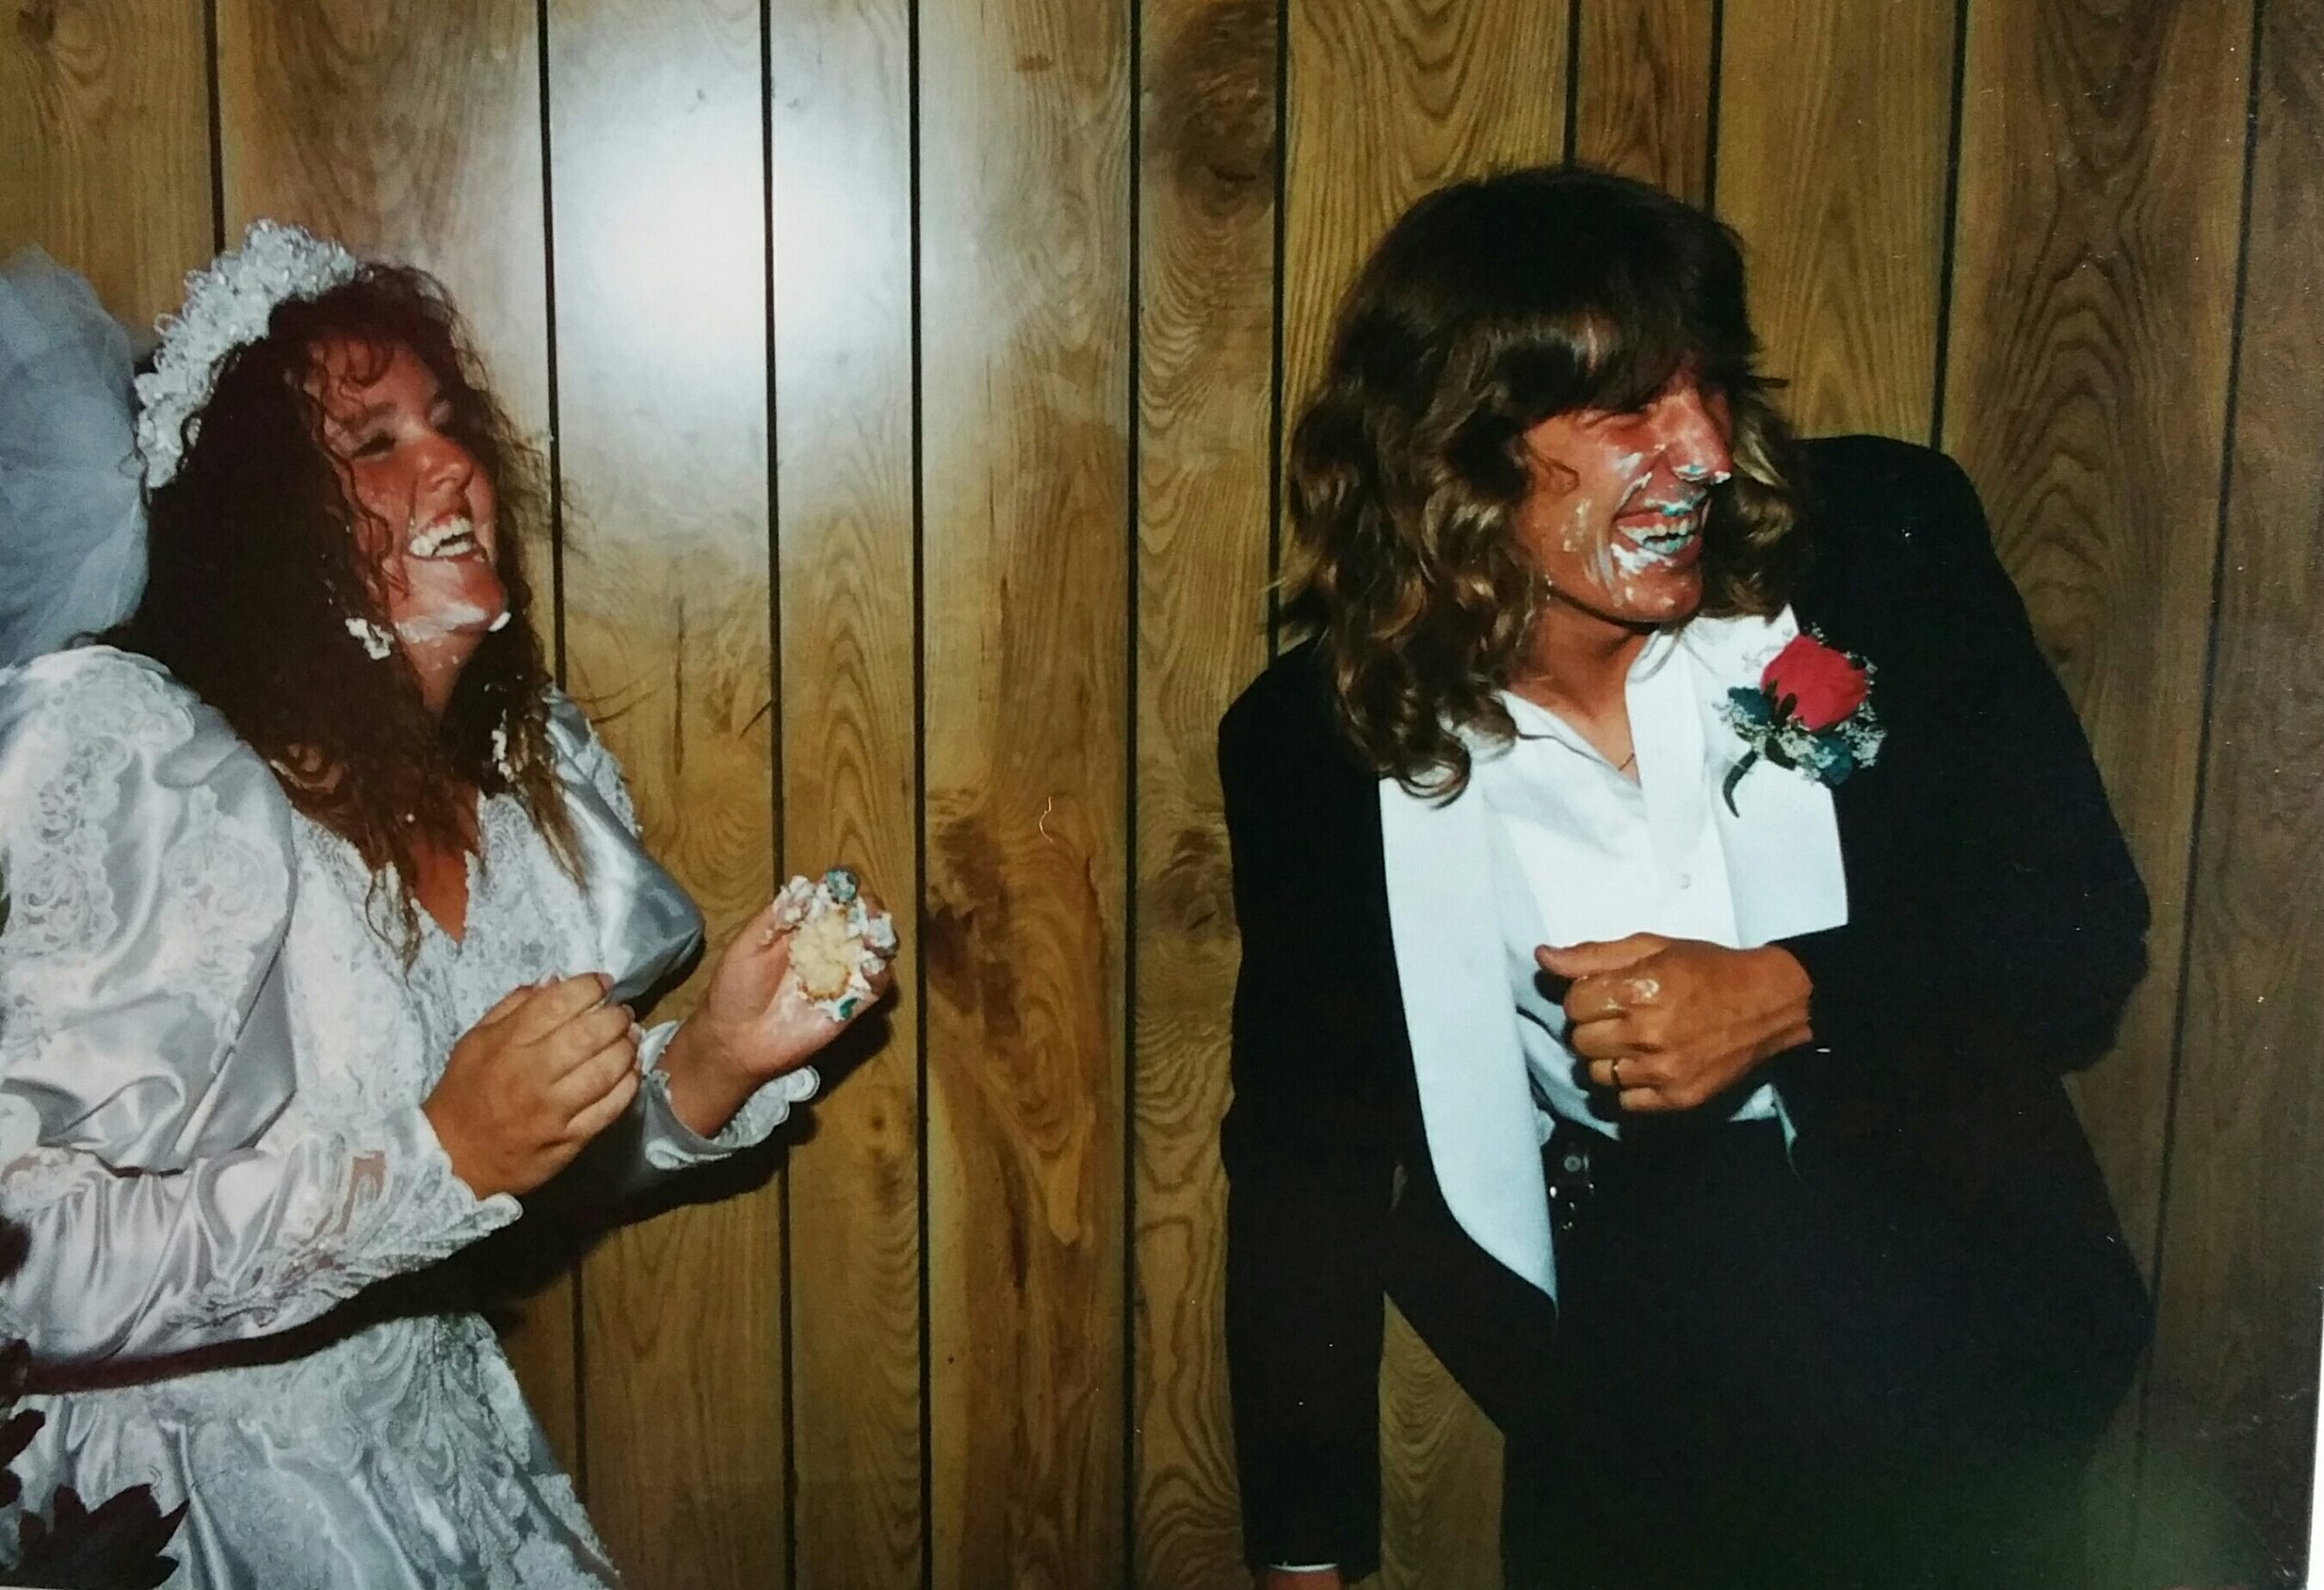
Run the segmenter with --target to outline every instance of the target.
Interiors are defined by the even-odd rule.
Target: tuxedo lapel
[[[1482,1249],[1546,1294],[1555,1296],[1553,1259],[1535,1110],[1517,1031],[1495,899],[1487,807],[1472,785],[1449,804],[1416,797],[1392,779],[1379,783],[1384,857],[1390,925],[1427,1148],[1446,1207]]]
[[[1738,944],[1748,946],[1845,923],[1848,918],[1848,893],[1833,788],[1799,771],[1758,761],[1718,798],[1707,792],[1721,786],[1745,748],[1720,710],[1730,688],[1757,686],[1768,660],[1801,630],[1788,607],[1771,617],[1698,617],[1686,629],[1683,646],[1699,672],[1699,717],[1709,758],[1696,773],[1726,860]]]
[[[1794,607],[1800,625],[1838,647],[1860,655],[1876,668],[1868,698],[1886,734],[1877,762],[1856,770],[1828,791],[1845,869],[1845,894],[1850,920],[1864,914],[1867,903],[1885,895],[1900,825],[1912,823],[1915,814],[1898,807],[1899,795],[1908,798],[1925,780],[1897,774],[1919,759],[1918,722],[1897,700],[1897,671],[1876,638],[1863,635],[1853,607],[1820,587],[1803,592]]]

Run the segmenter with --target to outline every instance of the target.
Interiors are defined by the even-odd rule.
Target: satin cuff
[[[646,1162],[658,1170],[676,1170],[714,1161],[762,1142],[790,1116],[792,1106],[812,1100],[820,1087],[819,1075],[808,1065],[773,1079],[756,1090],[719,1132],[707,1138],[690,1128],[678,1116],[669,1099],[667,1077],[659,1063],[680,1023],[669,1021],[648,1030],[638,1049],[646,1101],[642,1148]]]

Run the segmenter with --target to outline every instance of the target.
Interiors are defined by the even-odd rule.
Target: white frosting
[[[344,620],[347,632],[360,642],[367,655],[374,660],[386,660],[393,650],[393,642],[388,633],[367,618],[358,616],[350,616]]]
[[[414,616],[399,622],[396,627],[396,634],[409,644],[424,644],[454,634],[487,626],[493,616],[482,607],[471,603],[449,603],[432,612]]]

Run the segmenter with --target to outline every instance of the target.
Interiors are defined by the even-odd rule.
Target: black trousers
[[[1508,1431],[1503,1554],[1511,1590],[1809,1590],[1827,1586],[2073,1590],[2081,1585],[2081,1481],[2096,1433],[2084,1417],[2064,1428],[2044,1383],[2060,1369],[2043,1330],[2023,1331],[2024,1279],[1950,1219],[1799,1147],[1788,1153],[1776,1123],[1683,1123],[1630,1128],[1619,1148],[1595,1139],[1590,1191],[1559,1243],[1561,1317],[1552,1399],[1539,1427]]]

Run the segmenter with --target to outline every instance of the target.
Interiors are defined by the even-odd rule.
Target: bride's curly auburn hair
[[[1549,417],[1582,409],[1625,411],[1643,404],[1683,368],[1728,400],[1735,477],[1713,490],[1703,533],[1704,614],[1771,614],[1782,607],[1805,551],[1791,479],[1795,442],[1758,367],[1738,240],[1717,220],[1651,187],[1584,166],[1521,169],[1437,190],[1412,205],[1373,252],[1342,304],[1321,380],[1293,430],[1286,473],[1293,533],[1285,616],[1317,634],[1342,731],[1366,765],[1419,793],[1451,797],[1465,786],[1472,760],[1462,730],[1505,742],[1515,728],[1497,696],[1526,655],[1541,599],[1540,578],[1513,536],[1513,519],[1532,482],[1524,433]]]
[[[409,267],[367,263],[356,278],[317,297],[278,304],[264,338],[233,351],[219,369],[210,400],[185,422],[180,469],[148,497],[149,576],[139,607],[106,640],[153,657],[213,707],[271,765],[293,806],[347,840],[369,864],[399,923],[406,959],[418,948],[416,838],[460,854],[475,850],[474,792],[513,794],[534,817],[569,871],[579,865],[547,736],[548,670],[533,625],[522,548],[545,528],[547,496],[542,465],[493,395],[458,317],[435,280]],[[358,547],[361,515],[324,438],[318,346],[342,338],[377,362],[357,379],[381,372],[400,344],[434,375],[451,412],[446,428],[492,480],[497,499],[496,571],[507,593],[511,621],[481,639],[439,721],[425,706],[418,677],[399,650],[376,660],[350,626],[357,618],[387,632],[386,592]]]

